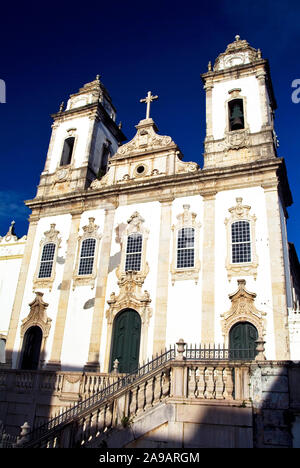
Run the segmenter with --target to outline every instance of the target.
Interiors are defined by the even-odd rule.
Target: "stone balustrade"
[[[77,413],[76,406],[69,412],[68,421],[56,420],[55,426],[30,445],[36,447],[62,447],[99,446],[102,437],[114,427],[124,427],[141,418],[149,411],[161,404],[187,401],[202,402],[209,402],[216,405],[220,400],[231,404],[242,405],[249,403],[249,369],[250,363],[236,363],[232,364],[207,361],[191,361],[176,359],[165,364],[160,368],[144,375],[135,382],[120,388],[101,402],[86,408]]]

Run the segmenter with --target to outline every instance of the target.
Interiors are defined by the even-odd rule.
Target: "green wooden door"
[[[242,322],[233,326],[230,331],[229,337],[229,341],[230,355],[231,359],[254,359],[256,354],[256,341],[258,337],[258,333],[256,328],[250,323],[246,322]]]
[[[141,329],[141,320],[139,314],[135,311],[131,309],[126,309],[117,315],[114,321],[112,341],[112,347],[110,365],[110,370],[112,370],[115,359],[118,359],[119,363],[119,372],[124,373],[130,373],[138,368],[139,360],[140,337]]]

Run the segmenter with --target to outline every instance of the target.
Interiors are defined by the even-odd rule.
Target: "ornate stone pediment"
[[[90,186],[91,191],[107,186],[117,184],[124,184],[138,182],[164,176],[199,171],[198,163],[182,161],[183,156],[179,149],[170,136],[158,135],[158,130],[154,122],[150,117],[140,121],[136,127],[137,132],[133,139],[127,143],[119,147],[118,152],[109,159],[109,169],[105,175],[100,179],[95,179]]]
[[[162,136],[157,133],[158,130],[153,120],[151,118],[142,120],[136,127],[137,132],[134,138],[129,142],[121,146],[118,150],[116,154],[113,158],[127,157],[129,154],[131,155],[139,153],[149,152],[157,149],[161,149],[172,146],[176,146],[171,137],[169,136]]]
[[[29,314],[26,318],[22,320],[21,329],[21,337],[23,337],[25,333],[30,327],[35,326],[39,326],[42,330],[44,338],[48,336],[49,334],[52,319],[48,318],[46,310],[49,305],[43,301],[42,296],[43,298],[43,293],[39,292],[35,292],[36,296],[34,300],[29,304],[30,310]]]
[[[137,311],[140,315],[142,320],[142,324],[148,324],[149,320],[152,315],[152,310],[150,306],[151,301],[149,292],[146,290],[142,291],[142,285],[138,273],[129,271],[122,275],[119,280],[118,284],[120,291],[117,297],[114,292],[110,295],[110,299],[107,301],[109,308],[106,313],[106,317],[110,325],[111,325],[116,314],[120,311],[127,308],[131,308]]]
[[[221,315],[222,331],[225,341],[228,340],[228,334],[233,325],[239,322],[250,322],[257,328],[259,336],[263,337],[265,333],[265,318],[266,313],[256,309],[254,302],[256,297],[256,294],[246,290],[246,281],[241,279],[237,281],[238,285],[238,289],[235,293],[228,295],[232,303],[230,310]]]

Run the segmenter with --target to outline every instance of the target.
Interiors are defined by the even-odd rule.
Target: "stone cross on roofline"
[[[149,119],[150,115],[150,106],[151,102],[159,98],[157,97],[159,96],[153,96],[151,93],[151,91],[148,91],[147,96],[146,98],[140,100],[141,103],[145,102],[147,104],[146,111],[146,119]]]

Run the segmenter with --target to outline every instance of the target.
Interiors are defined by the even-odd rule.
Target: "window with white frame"
[[[133,233],[127,237],[126,257],[125,266],[125,271],[141,271],[142,248],[143,238],[142,234],[138,233]]]
[[[256,215],[250,213],[251,207],[250,205],[244,205],[242,197],[236,197],[236,205],[229,208],[230,217],[225,219],[225,223],[227,234],[227,253],[225,266],[226,266],[228,278],[231,280],[232,276],[245,275],[252,275],[255,279],[257,275],[258,259],[256,251],[256,237],[255,233]]]
[[[178,231],[177,246],[177,268],[194,268],[194,248],[195,232],[194,228],[186,227],[188,228],[183,228]]]
[[[40,265],[39,269],[38,278],[51,278],[52,274],[53,263],[55,254],[56,247],[56,243],[46,243],[43,247],[43,248],[40,261]]]
[[[232,263],[244,263],[251,262],[251,245],[250,222],[243,220],[232,223],[231,228],[232,255]]]
[[[177,220],[176,224],[172,226],[173,239],[172,260],[170,267],[172,285],[174,285],[177,280],[194,280],[196,285],[199,279],[200,263],[199,253],[200,237],[200,233],[201,223],[196,221],[197,213],[190,210],[190,204],[183,204],[183,212],[181,212],[176,216]]]
[[[80,258],[78,271],[78,275],[90,275],[93,273],[93,269],[95,252],[96,243],[96,239],[92,238],[88,238],[84,240],[83,240],[81,245]]]

